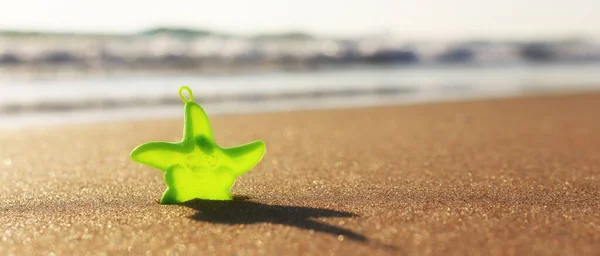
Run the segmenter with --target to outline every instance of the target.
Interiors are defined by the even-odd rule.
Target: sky
[[[23,30],[73,32],[127,33],[158,26],[176,26],[208,29],[241,34],[273,33],[294,30],[324,35],[343,36],[390,33],[395,36],[419,38],[463,38],[468,37],[515,38],[570,36],[600,36],[600,1],[596,0],[416,0],[409,1],[401,0],[248,0],[244,1],[226,0],[163,0],[159,1],[139,0],[0,0],[0,30]]]

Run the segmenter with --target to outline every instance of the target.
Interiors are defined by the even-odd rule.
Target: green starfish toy
[[[266,149],[265,144],[261,141],[257,141],[241,146],[229,148],[222,148],[215,143],[206,113],[194,100],[190,87],[182,86],[179,90],[179,96],[185,104],[184,129],[183,141],[177,143],[161,142],[150,142],[139,146],[131,152],[131,158],[135,161],[158,169],[166,173],[164,177],[167,187],[160,201],[161,204],[177,204],[193,199],[226,200],[233,200],[229,191],[235,181],[236,177],[250,170],[262,159]],[[186,100],[183,94],[183,90],[187,91],[190,99]]]

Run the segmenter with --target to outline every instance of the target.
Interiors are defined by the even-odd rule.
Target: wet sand
[[[230,147],[261,138],[267,145],[267,154],[261,163],[238,180],[233,189],[238,199],[232,202],[193,201],[181,206],[162,206],[157,203],[165,187],[161,171],[129,161],[128,152],[141,143],[154,140],[177,141],[182,135],[182,119],[91,124],[0,131],[0,254],[37,255],[133,254],[144,255],[182,254],[191,255],[371,255],[600,255],[600,93],[388,107],[219,116],[211,118],[217,143]]]

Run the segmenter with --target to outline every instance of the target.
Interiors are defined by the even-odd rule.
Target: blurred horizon
[[[44,124],[95,119],[130,119],[140,116],[153,117],[178,113],[180,101],[173,92],[184,83],[198,92],[197,97],[210,113],[235,113],[261,111],[282,111],[294,109],[363,106],[524,95],[531,93],[592,91],[600,90],[600,17],[593,12],[600,9],[600,1],[589,0],[557,1],[532,0],[525,2],[514,0],[397,1],[393,0],[312,0],[296,1],[254,0],[188,1],[184,0],[158,1],[130,1],[23,0],[0,2],[0,123],[16,125],[39,122]]]
[[[208,29],[224,33],[241,35],[286,33],[293,30],[320,36],[345,37],[387,33],[395,37],[429,40],[502,39],[519,39],[569,37],[600,37],[600,17],[593,13],[600,8],[600,2],[592,0],[553,1],[531,0],[525,3],[517,0],[496,1],[492,0],[475,1],[471,0],[439,1],[434,0],[416,1],[390,0],[357,0],[353,1],[333,0],[324,1],[318,0],[288,1],[266,0],[240,1],[233,0],[203,1],[172,0],[167,2],[134,0],[122,2],[117,0],[91,1],[58,0],[54,1],[32,0],[6,1],[0,4],[0,30],[80,33],[129,34],[155,27],[182,27],[194,29]]]
[[[246,38],[283,38],[289,35],[294,39],[317,38],[323,38],[343,40],[349,40],[372,37],[385,37],[400,41],[428,41],[441,42],[478,41],[519,42],[573,40],[600,41],[600,30],[596,33],[578,33],[572,32],[518,35],[511,36],[466,34],[461,36],[451,37],[430,37],[403,35],[391,31],[386,29],[374,30],[367,33],[344,34],[328,33],[318,33],[313,31],[298,29],[285,29],[274,31],[261,31],[250,33],[232,32],[224,30],[214,29],[207,26],[184,26],[162,25],[155,25],[129,31],[75,30],[56,30],[8,28],[5,26],[0,26],[0,36],[16,37],[19,36],[79,36],[102,37],[123,37],[156,34],[162,32],[173,35],[195,37],[214,35],[215,36]]]
[[[556,63],[579,64],[600,63],[600,40],[570,37],[532,40],[486,39],[457,40],[451,41],[421,40],[394,37],[386,33],[343,38],[320,36],[298,31],[274,34],[237,35],[210,30],[181,27],[158,27],[129,34],[58,33],[0,30],[0,76],[11,77],[33,77],[51,74],[62,75],[66,74],[95,75],[150,73],[161,72],[187,74],[232,73],[283,70],[291,71],[316,70],[331,68],[346,68],[360,66],[454,66],[458,65],[477,66],[488,66]]]

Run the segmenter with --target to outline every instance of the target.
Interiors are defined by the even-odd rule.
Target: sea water
[[[210,114],[283,111],[302,109],[338,108],[364,106],[389,105],[480,98],[508,97],[534,93],[555,92],[592,91],[600,90],[600,64],[512,64],[488,66],[369,66],[288,72],[280,71],[240,74],[202,75],[142,75],[49,79],[23,79],[0,77],[0,127],[10,127],[118,120],[129,120],[133,118],[179,117],[182,113],[177,91],[181,85],[189,85],[193,90],[196,99]]]

